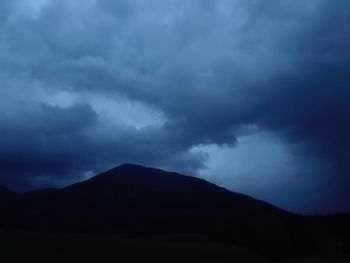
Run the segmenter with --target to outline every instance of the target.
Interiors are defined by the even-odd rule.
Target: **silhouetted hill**
[[[324,220],[314,224],[315,218],[308,218],[289,213],[262,201],[254,199],[248,196],[232,192],[201,179],[137,165],[125,164],[110,170],[88,180],[59,190],[37,191],[33,193],[18,195],[1,204],[3,213],[0,222],[3,227],[35,230],[95,233],[113,233],[121,235],[132,235],[148,237],[161,237],[185,239],[212,240],[220,242],[230,242],[271,253],[292,254],[301,252],[306,253],[322,249],[323,243],[334,231],[330,230],[325,234],[318,232],[324,228]],[[335,238],[339,237],[334,233]]]

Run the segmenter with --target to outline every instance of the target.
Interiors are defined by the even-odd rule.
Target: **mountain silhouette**
[[[4,228],[26,229],[30,230],[93,233],[111,233],[122,235],[187,239],[212,240],[219,242],[230,242],[240,245],[275,253],[293,253],[297,251],[307,252],[312,250],[319,249],[324,245],[320,241],[328,240],[329,235],[338,237],[332,229],[323,234],[318,233],[320,229],[325,229],[323,219],[318,218],[308,218],[287,212],[270,204],[241,194],[235,193],[198,178],[132,164],[124,164],[85,181],[60,189],[50,189],[28,193],[16,194],[0,189],[1,210],[3,215],[0,220],[0,225]],[[344,228],[349,224],[344,223]]]

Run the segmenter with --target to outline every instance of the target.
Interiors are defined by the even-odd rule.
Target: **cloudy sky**
[[[201,177],[227,188],[263,199],[289,210],[306,213],[350,212],[350,1],[344,0],[149,0],[1,0],[0,7],[0,184],[19,191],[51,186],[62,186],[88,177],[124,162],[135,163],[177,171]]]

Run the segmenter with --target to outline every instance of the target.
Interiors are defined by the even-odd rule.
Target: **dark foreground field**
[[[226,262],[338,262],[350,262],[350,257],[335,256],[331,256],[321,259],[310,258],[302,259],[282,259],[274,260],[268,259],[251,250],[234,246],[229,244],[225,244],[202,242],[184,242],[154,239],[128,238],[109,235],[64,234],[50,233],[41,233],[10,231],[0,232],[0,262],[150,262],[154,263],[161,262],[211,262],[215,263]]]

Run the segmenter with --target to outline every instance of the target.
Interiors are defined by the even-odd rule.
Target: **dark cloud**
[[[1,147],[0,154],[1,182],[20,190],[30,187],[39,187],[46,184],[62,184],[78,180],[92,172],[101,170],[116,164],[133,160],[141,163],[157,165],[158,160],[164,166],[184,166],[183,171],[195,170],[202,166],[204,156],[186,153],[187,149],[177,142],[177,138],[175,133],[154,127],[148,127],[141,129],[121,125],[111,126],[102,122],[96,112],[87,104],[76,104],[66,108],[39,103],[40,104],[27,104],[21,105],[18,112],[14,112],[7,118],[1,119],[0,126],[2,132],[0,140]]]
[[[207,153],[193,150],[204,145],[236,146],[239,137],[249,133],[267,131],[284,143],[290,153],[304,160],[297,170],[310,172],[308,183],[326,178],[329,182],[322,200],[325,209],[349,210],[350,196],[347,192],[350,149],[349,101],[350,93],[348,72],[350,67],[349,30],[350,5],[348,1],[310,0],[300,2],[272,0],[267,3],[260,1],[180,1],[176,0],[162,1],[62,1],[30,1],[25,5],[20,5],[20,1],[5,1],[1,3],[0,65],[1,105],[0,127],[2,132],[0,156],[1,179],[4,184],[20,188],[31,187],[81,178],[84,173],[101,170],[121,162],[135,162],[194,173],[205,166],[209,157]]]
[[[20,111],[11,114],[10,118],[3,118],[0,123],[1,131],[1,136],[0,140],[1,144],[0,156],[1,178],[3,182],[12,186],[22,187],[30,183],[32,178],[49,176],[55,173],[64,178],[72,175],[70,169],[79,168],[82,166],[81,161],[85,159],[84,155],[86,154],[84,145],[88,139],[86,132],[96,121],[97,116],[90,106],[86,105],[75,105],[69,108],[65,109],[55,106],[51,106],[42,104],[32,105],[21,105]]]
[[[302,155],[306,158],[316,158],[319,162],[319,166],[324,168],[328,174],[327,192],[333,192],[325,199],[337,199],[332,205],[340,209],[348,209],[350,197],[347,193],[350,180],[348,175],[350,159],[350,121],[350,107],[348,102],[350,97],[350,81],[348,73],[350,66],[349,60],[350,54],[346,46],[350,45],[350,38],[347,33],[349,26],[346,21],[350,14],[349,9],[349,4],[345,1],[333,3],[324,0],[317,16],[312,19],[310,23],[303,25],[299,38],[285,46],[297,60],[297,69],[274,78],[276,79],[268,83],[274,87],[267,97],[265,110],[258,120],[261,127],[269,129],[279,133],[290,143],[290,148],[297,155]]]

